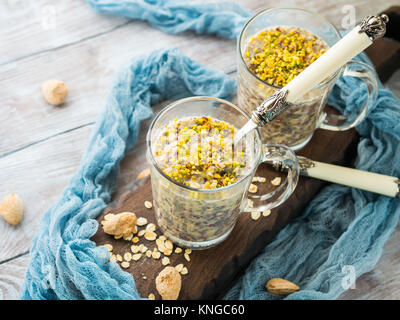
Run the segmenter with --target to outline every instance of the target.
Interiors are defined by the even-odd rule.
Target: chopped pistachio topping
[[[247,65],[251,72],[255,74],[258,78],[273,86],[283,87],[323,54],[327,51],[327,44],[319,37],[305,30],[293,27],[284,28],[282,27],[275,28],[261,31],[256,35],[252,37],[248,44],[244,54],[244,58]]]
[[[176,119],[164,127],[156,143],[154,153],[158,163],[165,174],[178,182],[197,189],[214,189],[230,185],[238,180],[242,172],[246,166],[245,155],[245,148],[233,151],[232,143],[235,132],[235,127],[231,124],[208,117],[203,116],[190,118]]]

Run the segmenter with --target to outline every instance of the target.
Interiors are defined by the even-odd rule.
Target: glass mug
[[[299,165],[295,154],[288,147],[279,145],[262,145],[259,130],[254,130],[246,139],[246,153],[248,159],[245,173],[236,182],[224,187],[213,189],[196,189],[177,182],[164,173],[156,161],[154,154],[155,145],[162,129],[174,119],[209,116],[217,120],[224,121],[240,129],[250,118],[241,109],[227,101],[221,99],[209,97],[191,97],[176,101],[165,108],[154,119],[147,134],[147,158],[150,165],[153,202],[157,223],[164,235],[179,246],[197,249],[205,249],[224,241],[233,229],[240,212],[264,211],[276,207],[285,201],[292,193],[297,185],[299,173]],[[283,161],[289,168],[287,176],[278,188],[272,192],[261,196],[246,194],[258,165],[266,161]],[[248,197],[256,199],[260,202],[260,206],[250,208]]]
[[[260,130],[263,143],[285,144],[295,150],[301,149],[311,140],[314,131],[318,128],[336,131],[347,130],[359,124],[365,117],[369,108],[377,97],[377,82],[371,67],[361,62],[351,61],[330,77],[315,87],[299,99],[276,119]],[[242,30],[238,42],[238,105],[249,114],[268,97],[280,88],[261,80],[249,70],[243,57],[246,50],[246,46],[251,37],[263,30],[280,26],[285,27],[296,27],[310,32],[322,38],[330,47],[342,38],[337,29],[326,19],[320,15],[307,10],[295,8],[275,8],[262,11],[249,20]],[[341,76],[350,76],[357,77],[364,81],[367,86],[368,94],[366,101],[357,113],[349,116],[325,114],[324,109],[328,97],[335,82]]]

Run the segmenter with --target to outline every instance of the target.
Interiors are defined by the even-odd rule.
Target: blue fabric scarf
[[[177,95],[205,95],[226,98],[236,89],[235,81],[220,71],[209,69],[184,56],[177,49],[156,51],[145,57],[137,57],[122,67],[116,76],[104,110],[98,118],[79,170],[71,180],[58,201],[44,214],[31,248],[31,259],[21,293],[22,299],[140,299],[133,278],[115,263],[108,263],[108,251],[89,240],[96,232],[98,225],[95,219],[106,206],[116,185],[120,162],[126,152],[135,146],[141,121],[152,116],[151,105]],[[396,226],[400,212],[399,200],[337,185],[328,185],[316,196],[302,215],[282,230],[278,235],[251,264],[244,275],[227,295],[226,299],[277,299],[265,291],[265,282],[273,277],[282,277],[300,285],[301,290],[287,297],[289,299],[332,299],[338,297],[345,289],[344,281],[349,265],[358,276],[372,269],[380,257],[384,244]],[[201,33],[209,33],[224,37],[235,38],[251,13],[234,3],[192,3],[185,1],[154,0],[140,1],[113,1],[89,0],[90,5],[99,11],[147,21],[165,32],[174,33],[191,30]],[[356,168],[400,177],[400,101],[380,84],[378,99],[364,122],[357,127],[360,136]],[[328,102],[343,112],[351,112],[365,99],[366,91],[354,78],[341,78],[334,87]],[[364,54],[357,58],[370,64]]]

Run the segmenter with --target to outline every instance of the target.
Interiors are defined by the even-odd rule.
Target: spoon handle
[[[315,161],[304,157],[299,156],[298,159],[300,167],[300,173],[301,175],[318,179],[355,188],[372,192],[392,197],[400,198],[400,179],[396,177],[351,168]],[[276,162],[272,165],[278,169],[285,170],[285,166],[282,162],[278,163]]]

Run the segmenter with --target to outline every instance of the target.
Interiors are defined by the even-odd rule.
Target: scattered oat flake
[[[144,236],[145,239],[149,241],[153,241],[157,238],[157,234],[153,232],[146,232]]]
[[[260,218],[261,214],[260,212],[251,212],[251,218],[254,220],[258,220]]]
[[[112,254],[110,258],[110,262],[116,262],[117,260],[117,259],[116,255]]]
[[[104,244],[104,245],[108,250],[109,251],[111,252],[113,250],[113,246],[110,244]]]
[[[183,251],[182,248],[178,247],[176,247],[175,252],[176,253],[181,253]]]
[[[190,261],[190,257],[188,253],[186,253],[185,252],[184,257],[188,262]]]
[[[247,206],[250,208],[254,207],[253,206],[253,201],[249,199],[247,199]]]
[[[152,232],[156,230],[156,225],[153,223],[149,223],[146,228],[145,230],[148,232]]]
[[[122,260],[123,260],[121,255],[119,254],[116,255],[117,261],[122,262]]]
[[[160,245],[158,246],[158,250],[161,252],[163,252],[167,250],[164,245],[163,243],[162,245]]]
[[[185,249],[185,253],[190,254],[191,254],[192,250],[193,249],[187,248]]]
[[[141,179],[149,175],[150,175],[150,168],[147,168],[145,169],[139,173],[136,179],[137,180]]]
[[[147,219],[143,217],[139,217],[137,220],[137,222],[136,222],[138,226],[143,226],[147,224],[148,223]]]
[[[130,262],[132,258],[132,254],[130,252],[126,252],[124,255],[124,260],[129,262],[129,260]]]
[[[281,183],[281,177],[277,177],[275,178],[271,181],[271,183],[272,185],[277,186]]]
[[[170,259],[168,257],[164,257],[162,260],[162,264],[165,266],[169,264],[170,264]]]
[[[143,246],[140,251],[142,252],[140,253],[144,253],[149,249],[145,246]]]
[[[259,177],[256,177],[256,176],[252,178],[252,182],[258,182],[259,181]]]
[[[179,265],[175,266],[175,269],[179,272],[181,272],[184,267],[184,265],[182,264],[177,264]]]
[[[130,263],[126,261],[125,261],[121,263],[121,266],[126,269],[127,268],[130,266]]]
[[[173,244],[170,240],[166,240],[164,246],[165,244],[165,248],[168,249],[173,249]]]
[[[123,237],[124,240],[131,241],[133,237],[133,233],[132,233],[128,234],[128,235]]]
[[[132,245],[131,247],[131,251],[134,253],[138,253],[140,250],[139,246],[135,245]]]
[[[141,258],[142,254],[140,253],[136,253],[138,254],[134,254],[132,257],[132,260],[137,261]]]
[[[161,257],[161,253],[159,252],[152,252],[152,258],[155,259],[159,259]]]
[[[146,232],[146,230],[140,230],[138,233],[138,235],[139,237],[144,235]]]
[[[251,193],[256,193],[258,189],[258,187],[256,185],[252,184],[250,184],[249,191]]]
[[[144,205],[147,209],[151,209],[153,206],[151,202],[150,201],[146,201],[145,200]]]
[[[139,236],[138,238],[137,236],[133,238],[132,241],[134,243],[140,242],[139,241]]]
[[[163,235],[160,235],[159,238],[160,240],[164,240],[164,241],[168,239]]]
[[[187,267],[186,267],[182,268],[183,269],[179,272],[183,275],[184,275],[188,274],[188,270]]]
[[[145,280],[147,280],[147,276],[143,276],[141,277]]]
[[[163,254],[167,256],[170,256],[172,253],[172,249],[167,249],[163,251]]]
[[[152,256],[152,252],[149,250],[146,251],[146,256],[150,258]]]
[[[152,293],[150,293],[148,297],[150,300],[155,300],[155,295]]]
[[[269,209],[265,211],[261,214],[265,217],[266,217],[270,215],[271,214],[271,210]]]
[[[264,177],[258,177],[258,181],[262,183],[264,183],[268,180]]]

